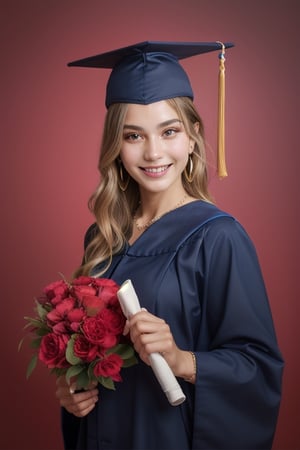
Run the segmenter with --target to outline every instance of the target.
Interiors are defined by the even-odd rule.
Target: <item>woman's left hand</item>
[[[127,324],[134,347],[140,357],[146,364],[150,365],[149,355],[152,353],[157,352],[162,354],[166,360],[176,376],[181,376],[182,368],[189,356],[189,352],[183,351],[178,348],[175,342],[169,326],[164,320],[150,313],[145,310],[141,310],[130,318]]]

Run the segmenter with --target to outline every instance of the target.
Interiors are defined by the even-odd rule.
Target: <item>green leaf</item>
[[[34,318],[29,317],[25,317],[23,318],[29,322],[29,325],[31,325],[35,327],[39,328],[44,326],[44,324],[41,320]],[[27,326],[28,328],[28,325]]]
[[[42,338],[40,336],[39,338],[33,339],[30,344],[30,347],[34,349],[38,349],[40,346]]]
[[[99,377],[97,379],[99,383],[103,386],[108,389],[115,390],[116,390],[115,387],[114,381],[111,378]]]
[[[37,364],[37,355],[34,355],[31,360],[28,366],[26,373],[26,378],[28,379],[32,373]]]
[[[80,364],[81,360],[81,359],[74,355],[74,342],[76,335],[72,335],[67,345],[66,352],[66,358],[69,363],[73,365],[77,365]]]
[[[32,324],[31,323],[27,323],[23,328],[24,330],[31,327],[32,329]]]
[[[36,308],[38,315],[42,321],[43,320],[45,319],[47,314],[48,314],[48,310],[42,305],[38,302],[36,300]]]
[[[133,354],[134,356],[134,351],[133,347],[127,344],[118,344],[107,352],[107,354],[115,353],[119,355],[124,360],[132,358]]]
[[[45,326],[35,330],[35,334],[39,336],[44,336],[50,333],[51,331],[51,329]]]
[[[127,368],[137,364],[138,362],[138,361],[135,355],[132,356],[132,357],[125,360],[124,359],[123,366],[121,367],[126,368]]]
[[[50,373],[51,375],[53,374],[57,376],[57,377],[61,376],[65,374],[67,369],[65,368],[59,368],[55,367],[50,369]]]
[[[69,283],[63,273],[59,272],[58,273],[64,282],[69,285]]]
[[[90,380],[86,371],[81,371],[83,372],[80,372],[76,379],[76,385],[78,389],[80,389],[87,388],[90,383]]]
[[[20,341],[18,345],[18,353],[20,351],[22,346],[25,339],[25,337],[23,337]]]
[[[66,375],[66,379],[68,383],[69,385],[70,383],[71,378],[78,376],[84,369],[84,366],[80,365],[75,365],[77,366],[72,366],[67,370]]]

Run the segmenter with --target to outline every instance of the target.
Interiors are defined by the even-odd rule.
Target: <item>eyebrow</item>
[[[182,124],[182,121],[177,118],[175,119],[171,119],[163,122],[157,125],[157,129],[160,129],[173,124],[175,123],[179,123]],[[142,127],[135,125],[128,124],[124,124],[124,130],[128,129],[138,131],[142,131],[144,130],[143,127]]]

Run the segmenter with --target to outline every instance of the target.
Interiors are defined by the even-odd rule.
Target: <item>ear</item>
[[[195,142],[194,140],[190,138],[189,149],[189,154],[192,154],[194,150]],[[198,133],[199,131],[199,122],[195,122],[193,125],[195,132]]]
[[[195,143],[194,141],[190,139],[189,148],[188,154],[191,155],[193,153],[194,149]]]
[[[195,122],[193,125],[196,133],[199,133],[199,122]]]

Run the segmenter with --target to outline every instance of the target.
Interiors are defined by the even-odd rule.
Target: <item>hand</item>
[[[76,386],[75,382],[70,385],[67,382],[65,377],[62,376],[57,378],[56,385],[57,385],[56,396],[59,400],[61,406],[65,408],[68,412],[73,414],[78,417],[83,417],[87,415],[95,406],[95,405],[98,400],[98,389],[95,388],[95,385],[90,385],[88,389],[77,393],[75,393]]]
[[[187,353],[178,348],[175,342],[169,326],[164,320],[151,314],[144,309],[131,317],[128,321],[127,326],[130,332],[130,336],[135,349],[139,354],[140,358],[147,364],[150,365],[149,356],[152,353],[157,352],[162,354],[175,374],[176,375],[181,366],[183,353]]]

